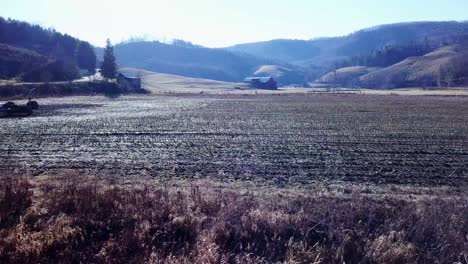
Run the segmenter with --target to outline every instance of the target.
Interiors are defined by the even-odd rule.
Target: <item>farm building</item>
[[[138,89],[142,89],[141,80],[141,78],[133,74],[129,73],[122,73],[122,72],[117,75],[117,83],[128,88]]]
[[[244,81],[245,83],[249,83],[252,87],[260,89],[277,89],[277,83],[273,77],[247,77],[249,78],[245,78]]]

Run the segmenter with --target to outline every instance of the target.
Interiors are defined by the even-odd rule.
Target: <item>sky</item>
[[[382,24],[415,21],[439,21],[454,20],[461,21],[468,20],[468,0],[127,0],[123,1],[117,0],[110,1],[104,0],[0,0],[0,16],[30,22],[47,28],[52,27],[59,31],[89,42],[97,46],[104,46],[107,38],[116,43],[131,37],[144,37],[150,40],[168,41],[173,38],[182,39],[208,47],[224,47],[236,44],[269,40],[278,38],[303,39],[345,35],[364,28]]]

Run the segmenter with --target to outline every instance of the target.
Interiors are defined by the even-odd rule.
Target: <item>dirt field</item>
[[[40,100],[41,108],[31,118],[15,119],[1,119],[0,146],[0,172],[37,175],[58,173],[72,169],[99,175],[132,176],[148,176],[166,179],[204,179],[209,178],[260,182],[264,181],[282,185],[296,185],[321,182],[345,182],[360,185],[372,184],[377,185],[394,184],[405,186],[466,188],[468,183],[468,97],[344,95],[291,95],[282,96],[274,95],[215,96],[205,95],[193,96],[138,96],[113,99],[102,97],[77,97]]]

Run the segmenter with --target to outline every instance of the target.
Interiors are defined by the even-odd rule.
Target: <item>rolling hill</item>
[[[381,68],[377,67],[356,66],[341,68],[336,71],[336,82],[339,86],[348,87],[360,86],[367,88],[398,88],[416,86],[439,86],[439,87],[459,85],[465,85],[468,81],[468,45],[449,45],[437,49],[422,56],[416,56],[410,57],[388,67]],[[335,75],[334,72],[329,72],[318,80],[318,82],[330,84],[334,82]]]
[[[468,62],[468,46],[456,45],[451,45],[440,48],[423,56],[411,57],[389,67],[366,74],[360,77],[361,84],[365,87],[388,88],[411,86],[450,86],[460,84],[465,84],[468,80]]]
[[[332,84],[335,80],[337,85],[345,87],[351,87],[359,85],[360,81],[360,77],[369,73],[379,70],[379,68],[362,66],[355,66],[351,67],[347,67],[336,70],[336,77],[334,72],[330,72],[325,75],[318,80],[318,82]]]
[[[115,52],[119,66],[144,69],[150,71],[189,77],[231,82],[239,82],[247,76],[271,76],[276,77],[280,85],[299,84],[303,83],[304,79],[313,80],[318,79],[322,82],[329,82],[330,76],[322,76],[334,66],[340,64],[346,69],[338,70],[338,81],[344,85],[349,85],[377,83],[378,87],[396,87],[402,85],[409,85],[400,74],[382,76],[387,84],[383,85],[373,77],[384,71],[388,67],[397,64],[390,70],[398,68],[401,60],[405,60],[412,56],[422,56],[435,48],[458,44],[468,45],[468,22],[452,22],[417,22],[383,25],[357,31],[346,36],[305,40],[295,40],[281,39],[263,42],[242,44],[220,49],[214,49],[198,46],[182,41],[172,44],[168,44],[155,41],[146,41],[122,43],[115,46]],[[411,82],[416,83],[426,83],[416,76]],[[443,67],[451,67],[452,60]],[[365,75],[369,75],[361,80],[359,78]],[[394,85],[390,83],[390,79],[395,81]],[[427,80],[429,74],[423,74]],[[358,61],[364,64],[355,63]]]
[[[179,45],[167,44],[155,41],[151,42],[143,41],[141,42],[134,42],[117,44],[114,48],[114,52],[116,56],[119,65],[127,67],[144,69],[150,71],[165,73],[197,78],[201,78],[234,82],[243,80],[246,77],[252,75],[261,65],[270,64],[271,61],[266,59],[260,59],[250,55],[240,54],[234,54],[228,51],[220,49],[213,49],[190,45]]]
[[[299,72],[299,71],[279,66],[280,65],[264,65],[260,67],[254,72],[253,76],[270,76],[275,78],[279,86],[283,86],[291,84],[295,84],[302,85],[304,82],[304,75]]]
[[[313,39],[311,40],[287,40],[281,39],[261,42],[242,44],[226,48],[226,50],[236,53],[251,54],[249,55],[276,60],[283,61],[287,63],[299,65],[305,65],[312,64],[319,65],[352,56],[369,53],[374,50],[381,49],[387,45],[401,44],[406,43],[425,40],[450,44],[454,36],[468,34],[468,22],[414,22],[410,23],[403,23],[383,25],[361,30],[346,36],[338,37]]]
[[[242,89],[247,89],[248,87],[242,83],[227,82],[197,78],[193,78],[176,75],[159,73],[140,69],[125,67],[119,68],[119,72],[130,73],[136,76],[140,76],[142,80],[142,85],[144,89],[152,93],[165,93],[178,92],[176,93],[185,92],[189,93],[198,92],[221,91],[227,91],[241,88]]]
[[[168,44],[155,41],[142,41],[117,44],[114,48],[118,64],[123,67],[127,67],[143,69],[150,71],[189,77],[231,82],[238,82],[249,76],[272,76],[277,78],[280,85],[299,84],[304,82],[304,74],[310,80],[322,76],[331,65],[354,57],[369,54],[383,50],[388,51],[388,56],[392,55],[394,60],[387,65],[377,65],[381,67],[386,67],[407,58],[404,53],[408,50],[386,49],[391,46],[403,47],[407,49],[429,43],[434,47],[456,43],[461,38],[468,36],[468,22],[415,22],[384,25],[361,30],[346,36],[305,40],[291,40],[283,39],[254,43],[242,44],[220,49],[214,49],[198,46],[182,41],[178,41],[173,44]],[[377,66],[373,65],[356,65],[367,66],[366,70],[361,69],[347,70],[345,79],[350,76],[353,81],[362,74],[367,74]],[[386,53],[382,53],[381,57],[376,58],[385,59]],[[411,55],[424,55],[425,51]],[[399,57],[395,56],[394,52],[399,52]],[[101,49],[96,49],[99,54]]]

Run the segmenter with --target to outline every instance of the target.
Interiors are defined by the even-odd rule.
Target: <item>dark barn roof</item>
[[[128,72],[119,72],[118,76],[119,75],[120,75],[125,78],[130,79],[139,79],[139,75],[138,77],[136,74]]]
[[[142,89],[142,82],[140,77],[135,74],[126,72],[119,72],[117,79],[118,84],[126,87],[129,88],[138,89],[136,90]]]
[[[273,77],[248,77],[244,79],[244,82],[248,83],[253,87],[261,89],[277,89],[277,83]]]
[[[272,77],[248,77],[244,79],[244,82],[257,82],[266,83],[273,79]]]

